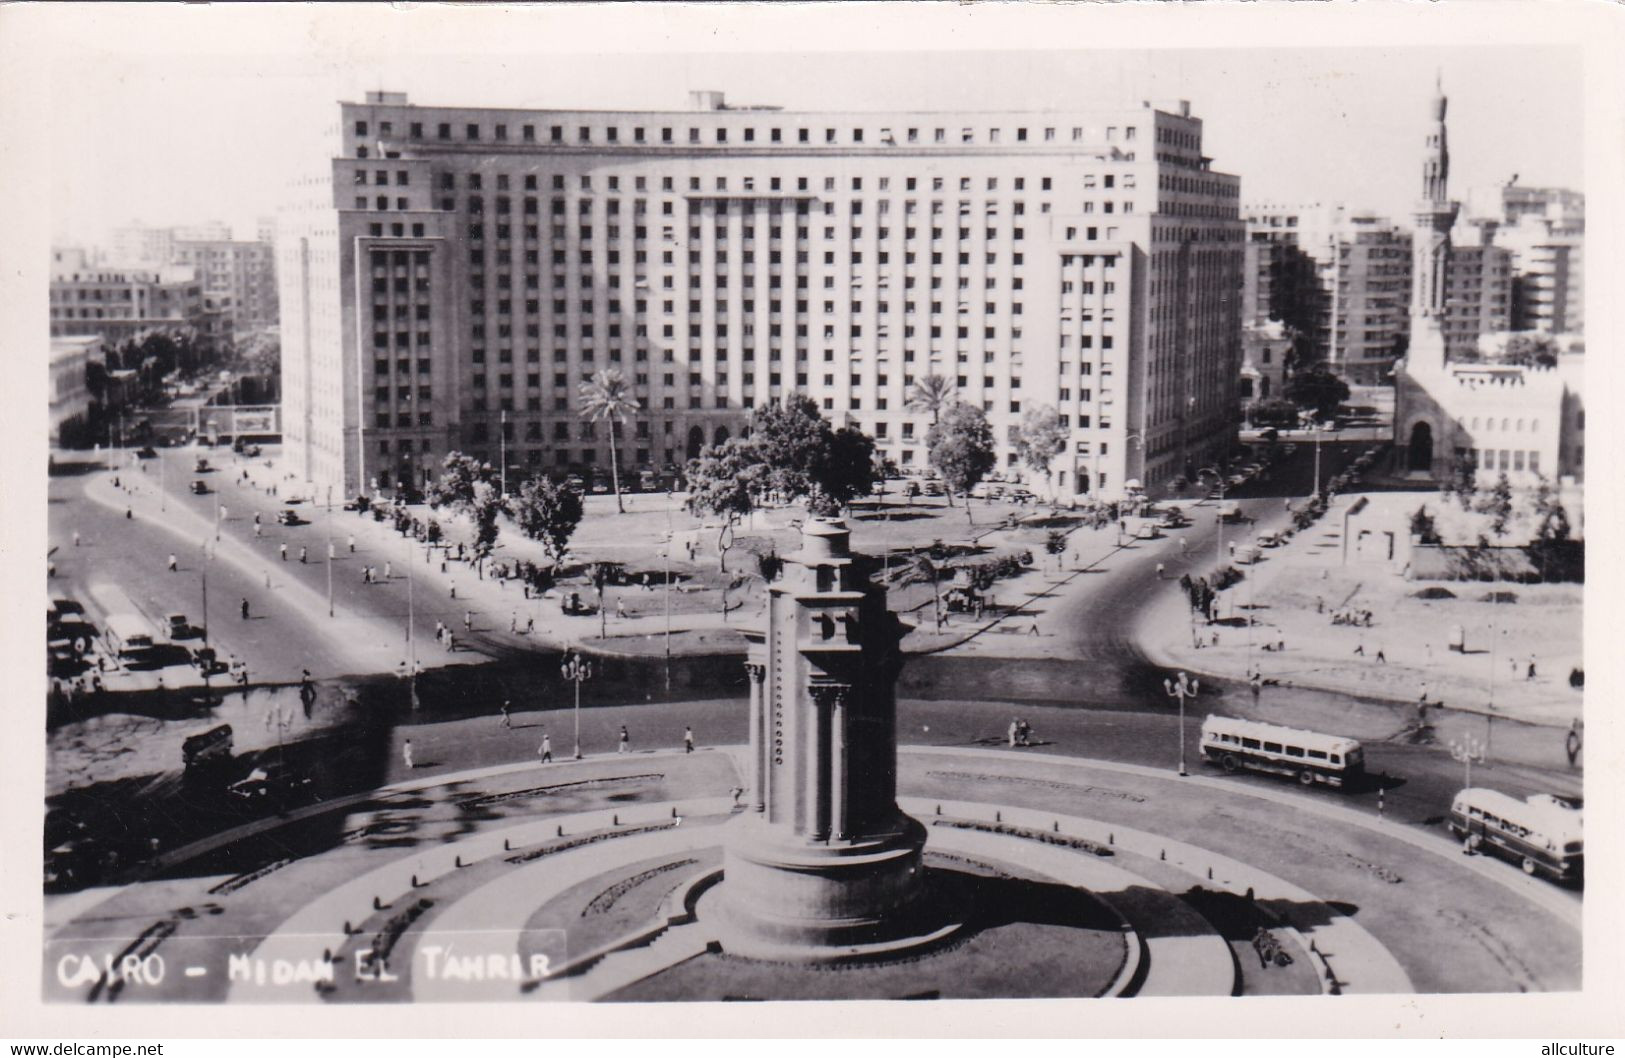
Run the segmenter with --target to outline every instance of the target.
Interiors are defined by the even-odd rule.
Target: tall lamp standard
[[[1199,691],[1199,680],[1189,678],[1184,671],[1179,671],[1175,680],[1165,679],[1164,686],[1168,695],[1177,698],[1179,705],[1179,763],[1178,774],[1182,777],[1187,776],[1185,741],[1185,702],[1187,697],[1194,697]]]
[[[1484,764],[1487,760],[1484,743],[1470,735],[1465,735],[1459,740],[1453,740],[1448,744],[1453,759],[1465,766],[1464,786],[1471,787],[1471,771],[1473,763]]]
[[[579,729],[581,684],[593,677],[590,663],[585,661],[578,652],[567,657],[561,668],[561,674],[564,679],[574,683],[575,687],[575,696],[574,718],[575,738],[574,759],[580,760],[582,756]]]
[[[326,488],[326,502],[325,521],[327,540],[327,569],[326,573],[329,610],[329,618],[334,617],[333,568],[335,549],[332,532],[332,487],[330,483]]]

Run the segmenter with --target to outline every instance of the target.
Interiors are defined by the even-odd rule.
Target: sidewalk
[[[1424,691],[1431,705],[1513,718],[1544,725],[1565,726],[1582,714],[1582,695],[1567,685],[1570,667],[1583,667],[1581,631],[1582,586],[1409,581],[1385,563],[1342,563],[1342,514],[1360,494],[1340,496],[1316,524],[1242,569],[1245,579],[1220,594],[1217,624],[1195,623],[1204,645],[1193,649],[1191,617],[1183,593],[1172,589],[1143,615],[1139,629],[1147,652],[1167,665],[1246,680],[1250,667],[1279,682],[1415,704]],[[1403,518],[1420,503],[1415,493],[1367,493],[1368,510]],[[1342,610],[1371,612],[1372,627],[1333,624],[1333,613]],[[1468,651],[1459,654],[1449,648],[1452,626],[1464,628]],[[1455,598],[1423,599],[1416,594],[1429,586],[1446,588]],[[1491,602],[1492,593],[1509,593],[1517,602]],[[1536,678],[1528,679],[1529,659],[1536,661]],[[1244,618],[1251,612],[1257,624],[1249,631]],[[1265,645],[1285,644],[1282,651],[1262,649]]]

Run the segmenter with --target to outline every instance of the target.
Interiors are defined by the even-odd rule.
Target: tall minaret
[[[1450,234],[1460,206],[1448,199],[1449,158],[1446,121],[1447,100],[1437,79],[1436,92],[1432,102],[1433,128],[1427,136],[1422,172],[1422,198],[1415,210],[1415,231],[1413,245],[1413,268],[1411,366],[1420,366],[1420,361],[1433,361],[1432,366],[1443,366],[1444,344],[1441,326],[1445,311],[1451,248]]]

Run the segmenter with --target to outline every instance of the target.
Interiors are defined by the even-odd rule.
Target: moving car
[[[199,473],[209,472],[213,469],[206,457],[196,457],[194,464],[194,472]]]
[[[286,509],[278,513],[276,520],[278,524],[286,526],[296,526],[305,523],[293,509]]]
[[[195,495],[204,495],[208,493],[209,489],[207,483],[201,480],[195,480],[189,483],[189,491]]]

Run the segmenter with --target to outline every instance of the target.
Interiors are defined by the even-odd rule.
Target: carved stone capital
[[[845,706],[850,699],[852,688],[850,684],[821,682],[809,685],[808,694],[820,709],[829,709]]]
[[[755,684],[760,684],[765,681],[766,671],[766,665],[761,663],[752,661],[746,661],[745,666],[748,676]]]

